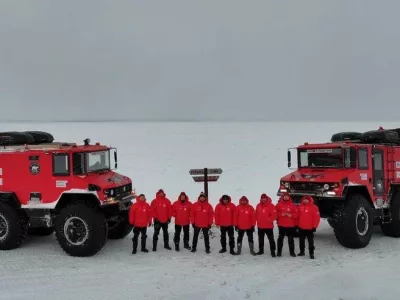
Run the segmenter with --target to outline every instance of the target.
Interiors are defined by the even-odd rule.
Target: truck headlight
[[[285,182],[284,185],[286,189],[287,187],[287,190],[290,186],[289,182]]]
[[[324,184],[324,186],[323,186],[325,190],[328,190],[330,188],[329,184]]]

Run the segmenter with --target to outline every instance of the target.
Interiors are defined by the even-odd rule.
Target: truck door
[[[385,195],[385,183],[384,162],[384,153],[383,148],[377,147],[373,147],[372,150],[372,170],[373,184],[373,188],[374,196],[381,196]]]

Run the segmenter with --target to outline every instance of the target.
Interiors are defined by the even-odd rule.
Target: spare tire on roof
[[[361,136],[361,133],[357,132],[338,132],[340,133],[333,134],[331,138],[331,142],[343,141],[350,140],[359,140]]]
[[[362,141],[369,142],[399,142],[399,135],[397,132],[390,130],[371,130],[373,131],[369,131],[362,133],[361,138]]]
[[[39,131],[25,131],[25,133],[29,134],[34,138],[34,142],[35,144],[46,143],[51,143],[55,140],[54,139],[53,135],[47,132]]]
[[[0,144],[3,145],[16,145],[33,144],[34,140],[33,136],[27,133],[21,132],[12,131],[8,132],[0,132]]]

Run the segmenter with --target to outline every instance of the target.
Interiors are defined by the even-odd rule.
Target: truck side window
[[[85,173],[85,157],[83,153],[74,153],[73,156],[73,174],[76,175],[81,175]]]
[[[361,148],[359,149],[358,150],[358,169],[362,170],[366,170],[369,168],[368,165],[368,149],[366,148]]]
[[[58,176],[67,176],[70,174],[69,165],[69,158],[68,154],[64,153],[56,153],[58,154],[53,154],[53,175]]]
[[[345,168],[356,168],[356,152],[354,148],[346,148],[345,151]]]

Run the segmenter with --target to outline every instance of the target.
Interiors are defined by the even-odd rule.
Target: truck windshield
[[[333,149],[303,149],[299,150],[299,168],[336,168],[341,169],[343,165],[342,152],[342,148],[335,148]]]
[[[101,171],[110,170],[110,154],[109,149],[105,151],[86,152],[78,153],[74,153],[73,158],[73,171],[75,175],[85,174],[89,172],[96,172]]]

